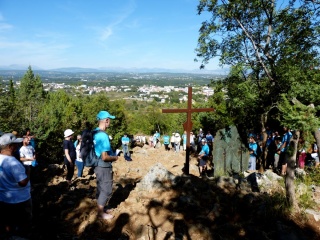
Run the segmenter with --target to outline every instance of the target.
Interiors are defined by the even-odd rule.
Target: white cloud
[[[13,26],[9,24],[4,23],[0,23],[0,31],[8,30],[9,29],[13,28]]]
[[[134,1],[130,1],[130,3],[123,8],[125,9],[118,11],[120,12],[111,23],[107,24],[107,26],[105,27],[96,27],[96,29],[100,29],[98,34],[99,34],[100,38],[99,36],[100,41],[104,41],[108,40],[110,36],[111,36],[115,33],[114,29],[119,29],[119,27],[134,11],[136,7],[136,5]]]
[[[3,31],[13,28],[13,26],[4,22],[5,19],[4,18],[2,13],[0,13],[0,32]]]
[[[101,41],[105,41],[113,34],[113,30],[111,26],[106,27],[105,29],[101,30],[100,35],[100,39]]]

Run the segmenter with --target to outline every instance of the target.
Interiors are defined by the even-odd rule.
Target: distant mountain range
[[[31,66],[32,70],[45,71],[51,71],[71,73],[90,72],[114,72],[131,73],[129,72],[138,73],[185,73],[204,74],[223,75],[227,75],[229,71],[229,69],[218,69],[214,70],[198,69],[187,70],[183,69],[175,69],[153,68],[105,68],[107,67],[101,68],[91,68],[71,67],[63,68],[49,69],[45,69],[35,66]],[[22,65],[12,64],[14,65],[4,66],[0,66],[0,70],[25,71],[28,69],[28,66]]]

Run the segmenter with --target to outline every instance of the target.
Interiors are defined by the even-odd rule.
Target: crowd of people
[[[288,127],[284,126],[282,134],[277,131],[273,131],[268,129],[269,128],[265,129],[267,137],[265,141],[262,138],[262,134],[249,133],[248,137],[249,141],[248,145],[249,151],[249,158],[248,171],[256,171],[258,167],[257,164],[262,165],[266,169],[271,169],[275,172],[282,176],[286,175],[287,166],[289,155],[289,147],[290,141],[293,135],[292,131]],[[306,166],[319,166],[318,145],[314,142],[313,144],[309,144],[302,138],[299,139],[297,158],[296,161],[296,167],[302,169]],[[264,149],[263,142],[265,142],[265,152]]]
[[[17,132],[7,133],[0,132],[0,184],[0,210],[1,214],[0,223],[0,234],[13,233],[23,234],[27,233],[30,228],[32,216],[32,207],[30,178],[32,181],[32,173],[37,165],[35,143],[35,138],[27,128],[22,138],[17,137]],[[112,162],[118,161],[118,153],[113,151],[111,144],[111,138],[106,131],[110,125],[111,120],[116,118],[107,111],[100,111],[96,117],[98,125],[94,130],[93,139],[95,153],[99,160],[98,164],[93,168],[96,175],[97,187],[96,195],[97,203],[97,214],[99,218],[109,220],[113,218],[112,211],[107,205],[112,195],[113,177]],[[270,168],[282,175],[286,175],[287,159],[287,153],[290,141],[293,135],[289,128],[284,127],[282,136],[276,131],[267,131],[268,138],[264,141],[258,135],[251,133],[248,136],[249,160],[248,171],[257,171],[257,164],[261,158],[263,151],[262,141],[265,142],[266,155],[265,160],[265,167]],[[84,166],[84,160],[81,155],[81,149],[83,136],[79,133],[75,142],[72,141],[74,133],[70,128],[64,131],[63,149],[64,157],[64,163],[67,169],[66,180],[69,186],[71,186],[76,164],[78,170],[77,177],[82,177]],[[176,153],[187,150],[187,132],[185,131],[181,134],[174,131],[170,137],[166,132],[162,137],[157,130],[151,137],[150,135],[148,143],[144,136],[137,136],[135,140],[140,143],[147,144],[151,147],[156,148],[160,148],[163,143],[165,151],[172,151]],[[199,172],[200,178],[204,175],[206,171],[208,159],[212,154],[212,145],[215,139],[208,130],[206,134],[200,128],[197,135],[190,131],[190,148],[191,152],[197,153]],[[315,166],[319,165],[318,148],[316,144],[312,144],[310,149],[306,148],[307,144],[300,138],[297,160],[297,167],[302,168],[309,164],[308,160],[313,159]],[[122,151],[126,160],[131,159],[130,152],[130,144],[132,140],[125,133],[121,139]]]
[[[35,137],[30,133],[30,129],[27,129],[21,138],[17,137],[17,132],[7,133],[0,132],[0,210],[1,214],[0,223],[0,238],[7,238],[11,236],[18,236],[29,237],[32,221],[32,206],[31,191],[32,171],[37,165],[35,146]],[[116,118],[106,111],[100,111],[96,117],[98,122],[97,131],[93,136],[94,150],[96,155],[99,159],[98,164],[94,168],[97,184],[96,198],[97,200],[97,216],[102,219],[108,220],[113,218],[112,210],[105,205],[112,196],[113,178],[112,162],[117,160],[118,156],[113,152],[110,142],[110,138],[106,131],[110,124],[111,120]],[[67,169],[66,180],[69,186],[72,184],[72,180],[76,164],[78,170],[77,177],[82,177],[84,165],[80,150],[82,141],[82,136],[78,134],[76,142],[72,141],[74,133],[70,128],[64,131],[63,149],[64,157],[64,164]]]

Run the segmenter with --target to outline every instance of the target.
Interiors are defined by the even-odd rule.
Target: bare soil
[[[169,239],[273,239],[320,239],[320,221],[316,222],[313,217],[307,215],[295,214],[284,216],[277,214],[278,210],[274,208],[274,214],[270,214],[269,197],[259,193],[253,193],[246,189],[237,189],[230,185],[222,188],[216,185],[216,179],[198,178],[197,160],[194,156],[190,156],[190,175],[186,176],[181,173],[186,159],[185,152],[175,153],[173,151],[167,152],[163,149],[154,149],[146,145],[142,148],[138,147],[133,149],[132,161],[127,163],[122,156],[113,164],[114,170],[114,193],[108,205],[113,208],[114,217],[110,222],[97,218],[95,194],[96,186],[95,174],[86,167],[83,178],[76,178],[76,171],[72,187],[68,188],[65,178],[66,172],[61,165],[54,167],[40,167],[34,177],[32,184],[32,194],[34,206],[34,218],[31,239],[160,239],[164,240]],[[163,183],[163,187],[150,191],[141,191],[136,188],[137,183],[146,175],[152,166],[160,162],[169,171],[181,179],[174,186],[169,183]]]

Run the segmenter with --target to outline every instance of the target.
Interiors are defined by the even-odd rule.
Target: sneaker
[[[99,215],[99,219],[100,218],[104,220],[111,220],[114,216],[110,214],[106,213],[103,213]]]

